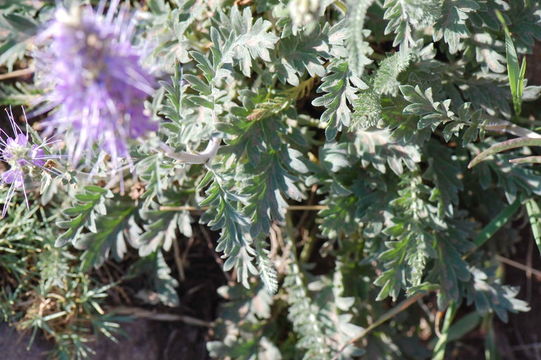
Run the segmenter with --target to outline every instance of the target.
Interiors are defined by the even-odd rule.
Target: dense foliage
[[[41,330],[56,341],[58,358],[83,358],[92,354],[87,343],[99,331],[111,337],[118,326],[114,314],[103,310],[108,295],[122,282],[145,274],[145,291],[164,306],[179,306],[176,288],[184,275],[171,256],[179,244],[194,238],[197,222],[215,232],[215,249],[223,260],[223,270],[237,278],[218,290],[223,297],[207,348],[211,357],[238,359],[426,359],[443,359],[451,344],[478,327],[485,335],[486,358],[497,359],[492,328],[495,317],[507,322],[509,312],[528,311],[528,305],[517,297],[517,290],[502,283],[497,254],[508,254],[519,237],[509,224],[521,217],[529,221],[537,242],[541,245],[538,197],[541,193],[541,179],[535,147],[541,145],[536,112],[522,103],[538,99],[541,89],[526,84],[524,57],[541,37],[541,2],[534,0],[255,0],[227,1],[175,0],[134,1],[119,6],[117,1],[8,1],[0,4],[0,101],[13,109],[15,126],[2,119],[2,159],[5,163],[0,196],[7,213],[0,221],[0,312],[2,319],[25,329]],[[108,263],[121,270],[112,278],[97,276]],[[434,319],[446,314],[442,326]]]

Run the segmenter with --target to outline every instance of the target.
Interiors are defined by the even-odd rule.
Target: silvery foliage
[[[345,1],[286,0],[221,2],[190,0],[149,0],[145,6],[134,5],[129,14],[137,21],[133,44],[143,52],[142,63],[161,81],[144,106],[160,129],[130,142],[128,164],[112,175],[105,154],[97,151],[81,166],[64,166],[60,158],[54,166],[61,175],[44,172],[28,180],[29,202],[46,205],[45,212],[55,218],[56,246],[73,246],[82,253],[79,260],[83,270],[99,267],[111,257],[120,262],[133,247],[139,254],[139,267],[155,278],[154,288],[163,304],[178,305],[177,284],[164,258],[175,242],[194,236],[196,221],[205,224],[217,234],[216,249],[224,261],[223,271],[234,270],[241,286],[222,287],[220,294],[230,301],[221,306],[215,340],[207,345],[212,356],[245,359],[286,359],[296,347],[306,359],[352,358],[363,353],[395,356],[403,344],[398,324],[368,344],[353,343],[386,307],[379,300],[435,292],[439,309],[465,301],[506,321],[507,313],[528,310],[512,288],[502,284],[492,272],[494,248],[476,247],[484,225],[512,203],[540,195],[541,174],[536,166],[508,163],[509,154],[500,154],[468,171],[469,159],[499,140],[532,130],[512,110],[507,74],[504,32],[494,12],[500,10],[511,30],[518,54],[530,53],[535,39],[541,39],[540,5],[538,1],[425,0]],[[11,70],[21,59],[32,63],[32,40],[55,13],[53,7],[46,3],[9,1],[0,7],[0,25],[11,30],[1,34],[0,64]],[[0,83],[3,103],[39,106],[44,94],[29,82]],[[320,206],[303,221],[289,207],[300,204]],[[275,317],[292,324],[293,336],[284,341]],[[307,263],[321,257],[328,259],[316,270]],[[47,153],[63,155],[61,144],[46,148]],[[303,250],[297,254],[302,231],[308,231]],[[527,87],[525,92],[533,101],[540,93]],[[519,148],[513,155],[527,154]]]

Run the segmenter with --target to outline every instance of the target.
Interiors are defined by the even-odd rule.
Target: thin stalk
[[[346,343],[342,347],[333,358],[333,360],[339,359],[340,355],[348,346],[353,344],[361,340],[366,336],[373,330],[392,318],[400,313],[404,311],[423,297],[428,293],[426,292],[421,292],[411,297],[406,299],[388,311],[384,314],[377,320],[357,336]]]
[[[29,68],[17,70],[3,74],[0,74],[0,81],[1,81],[14,78],[21,77],[33,74],[35,68],[31,67]]]
[[[440,336],[436,345],[433,352],[433,360],[443,360],[445,356],[445,349],[448,342],[449,329],[450,329],[453,320],[456,314],[457,306],[455,302],[451,302],[447,310],[445,315],[443,327],[441,332],[441,336]]]

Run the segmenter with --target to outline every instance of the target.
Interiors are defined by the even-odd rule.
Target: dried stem
[[[396,306],[391,309],[384,314],[377,320],[357,336],[353,338],[346,343],[342,347],[338,352],[333,358],[333,360],[337,360],[342,352],[349,346],[361,340],[373,330],[395,316],[404,311],[423,297],[428,293],[422,292],[402,301]]]
[[[534,275],[539,278],[541,278],[541,271],[528,266],[522,264],[513,260],[503,257],[499,255],[496,255],[495,258],[500,262],[516,268],[526,272]]]
[[[220,145],[221,141],[220,137],[215,136],[210,139],[208,144],[205,150],[199,153],[194,153],[182,152],[176,153],[175,151],[165,144],[161,144],[161,148],[165,153],[168,156],[172,158],[188,164],[204,164],[210,161],[215,157]]]
[[[21,77],[33,74],[34,70],[33,66],[28,68],[12,71],[4,74],[0,74],[0,81],[1,81],[14,78]]]
[[[134,316],[141,318],[149,319],[158,321],[179,322],[183,322],[190,325],[205,327],[213,327],[213,323],[205,321],[199,319],[184,315],[173,314],[167,313],[159,313],[136,307],[128,307],[120,306],[118,307],[109,308],[108,311],[123,315],[127,315]]]

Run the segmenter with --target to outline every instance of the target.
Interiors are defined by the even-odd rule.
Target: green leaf
[[[392,225],[387,227],[383,232],[394,240],[385,242],[387,249],[378,256],[385,270],[373,283],[382,287],[376,299],[381,300],[389,296],[396,300],[401,290],[419,286],[422,281],[429,258],[436,258],[436,252],[435,244],[442,245],[441,235],[437,242],[435,237],[446,229],[446,225],[438,216],[436,207],[429,202],[429,189],[423,185],[419,176],[403,179],[397,198],[390,203],[396,215],[392,219]]]
[[[152,210],[144,212],[141,216],[145,221],[143,234],[133,241],[133,246],[139,250],[139,256],[143,257],[157,251],[161,247],[166,251],[170,251],[173,241],[177,241],[177,230],[179,230],[182,234],[188,238],[192,236],[191,221],[189,214],[186,212],[179,212]]]
[[[313,106],[321,106],[326,108],[320,119],[326,126],[325,134],[327,140],[331,140],[335,138],[338,132],[350,125],[351,115],[351,111],[349,107],[357,97],[357,91],[360,89],[366,89],[366,85],[357,77],[353,75],[346,62],[339,60],[335,60],[328,66],[327,75],[323,78],[323,82],[317,91],[325,94],[312,101]]]
[[[276,330],[275,322],[269,321],[271,314],[271,308],[274,304],[274,298],[259,284],[255,284],[249,290],[239,285],[219,287],[218,292],[225,301],[221,301],[218,308],[218,315],[214,328],[215,332],[214,341],[207,342],[207,349],[213,358],[251,359],[274,360],[279,360],[283,358],[281,353],[282,347],[278,347],[273,335]]]
[[[87,271],[93,267],[97,268],[103,264],[110,254],[118,261],[122,260],[127,250],[127,245],[130,240],[130,237],[139,235],[139,228],[133,218],[135,208],[131,205],[121,200],[116,200],[108,206],[106,215],[102,214],[96,217],[94,228],[90,232],[83,234],[74,241],[74,246],[79,249],[84,249],[85,251],[82,256],[81,267],[82,271]]]
[[[113,197],[112,191],[96,186],[90,185],[83,188],[83,191],[75,195],[77,202],[73,207],[64,210],[64,214],[72,218],[68,221],[63,221],[58,223],[59,227],[67,230],[59,236],[55,243],[57,247],[63,246],[70,241],[74,243],[80,238],[81,233],[85,227],[92,231],[95,231],[95,220],[98,215],[104,215],[108,212],[104,202]]]
[[[29,18],[15,13],[5,14],[2,16],[4,21],[0,23],[7,23],[8,27],[12,31],[22,33],[27,36],[33,36],[37,32],[38,26],[33,20]]]
[[[458,205],[458,194],[464,188],[460,177],[464,176],[457,160],[452,158],[452,151],[448,148],[434,142],[430,142],[423,153],[428,154],[428,160],[429,166],[423,176],[433,181],[439,191],[443,209],[446,215],[453,215],[453,205]]]
[[[143,281],[150,289],[140,290],[137,296],[150,304],[154,305],[156,297],[163,304],[170,307],[175,307],[179,306],[179,298],[177,292],[178,282],[171,274],[171,270],[165,260],[162,252],[158,250],[137,260],[137,262],[130,266],[129,271],[130,277],[137,277],[144,275]]]
[[[232,60],[239,65],[243,74],[247,77],[251,75],[252,60],[261,59],[267,62],[271,62],[270,52],[279,39],[276,35],[269,31],[272,25],[269,21],[258,18],[254,23],[250,7],[245,7],[241,13],[237,6],[233,6],[228,16],[221,12],[219,21],[220,25],[220,30],[222,38],[233,37],[234,41],[227,53],[223,54],[223,63],[227,63]]]
[[[468,285],[466,291],[467,305],[475,304],[477,311],[480,315],[495,314],[504,322],[508,322],[508,312],[514,313],[528,311],[531,310],[526,302],[516,298],[518,294],[518,289],[500,284],[500,280],[495,277],[494,268],[482,270],[477,268],[472,268],[471,271],[473,275],[473,282]]]
[[[371,89],[367,89],[359,93],[358,98],[354,100],[354,111],[351,124],[351,128],[356,129],[365,129],[377,126],[379,121],[382,119],[382,109],[380,96]]]
[[[278,44],[278,52],[280,56],[275,66],[278,79],[283,83],[288,83],[294,86],[299,85],[301,79],[307,71],[311,77],[323,77],[326,73],[323,64],[323,57],[328,57],[328,41],[326,31],[316,26],[312,30],[306,29],[299,36],[282,38]]]
[[[344,360],[363,353],[357,348],[349,342],[361,332],[361,328],[350,323],[352,316],[348,314],[340,314],[340,303],[343,310],[348,310],[353,304],[352,298],[343,298],[339,292],[332,288],[341,280],[339,278],[331,279],[323,277],[307,286],[304,275],[296,260],[291,260],[288,273],[284,281],[284,287],[288,294],[287,300],[289,304],[288,319],[293,323],[293,329],[300,339],[295,343],[296,348],[304,350],[303,360],[327,360],[336,355],[336,359]],[[312,287],[317,296],[313,299],[308,291]]]
[[[183,63],[190,62],[189,51],[194,46],[193,42],[189,40],[190,28],[199,17],[205,8],[203,5],[193,0],[176,0],[173,9],[170,3],[159,0],[152,0],[147,3],[151,12],[149,19],[149,23],[146,29],[146,38],[152,41],[147,55],[144,59],[144,63],[152,68],[158,66],[168,72],[172,72],[177,68],[178,62]]]
[[[395,38],[392,47],[404,44],[407,47],[412,47],[416,39],[415,30],[427,27],[432,26],[441,13],[441,5],[439,0],[385,0],[383,7],[385,11],[383,19],[388,20],[385,30],[385,34],[395,33]]]
[[[496,14],[504,29],[505,33],[505,43],[508,75],[510,88],[512,96],[514,108],[516,116],[519,116],[521,112],[522,100],[525,84],[526,59],[524,58],[520,67],[518,57],[510,32],[501,13],[497,10]]]
[[[466,262],[463,258],[463,254],[472,249],[474,244],[462,238],[465,236],[457,229],[450,232],[444,236],[440,236],[436,244],[437,248],[437,259],[434,265],[434,273],[438,275],[440,286],[440,291],[437,298],[438,308],[442,309],[448,306],[449,303],[459,301],[463,295],[461,284],[470,281],[471,275]]]
[[[278,289],[278,275],[271,260],[269,258],[269,250],[262,248],[262,241],[256,241],[256,258],[260,276],[266,290],[271,294],[275,294]]]
[[[8,39],[0,45],[0,65],[5,65],[11,72],[15,63],[20,60],[26,55],[26,51],[27,45],[25,42],[18,42],[12,39]]]
[[[442,37],[448,45],[450,54],[454,54],[463,49],[464,47],[463,40],[468,39],[471,35],[467,25],[469,14],[480,9],[477,2],[472,0],[445,0],[443,4],[442,15],[435,25],[435,30],[433,37],[435,41],[439,41]]]
[[[369,35],[371,31],[364,29],[364,27],[366,12],[374,0],[349,0],[347,3],[348,8],[346,20],[346,25],[348,33],[348,36],[346,40],[346,48],[348,52],[348,63],[353,75],[359,78],[362,77],[365,66],[373,62],[367,57],[372,54],[373,50],[365,40]]]
[[[220,234],[216,251],[223,252],[226,259],[224,266],[224,272],[235,268],[238,274],[238,279],[245,287],[249,287],[248,279],[251,274],[255,275],[259,273],[253,262],[255,253],[250,235],[249,227],[250,221],[238,208],[245,200],[232,192],[228,189],[232,180],[228,175],[222,174],[212,171],[214,176],[214,181],[205,192],[207,196],[200,204],[202,206],[208,206],[210,208],[203,215],[202,221],[208,224],[212,230],[220,230]]]
[[[386,173],[387,169],[391,169],[396,175],[402,175],[407,169],[414,171],[421,160],[421,154],[417,146],[399,141],[393,138],[388,130],[357,130],[353,148],[358,152],[354,155],[361,161],[361,165],[366,168],[370,164],[377,170],[382,173]]]
[[[503,51],[503,47],[494,46],[494,38],[488,33],[483,32],[472,35],[475,41],[475,47],[476,61],[482,64],[483,71],[487,71],[489,70],[496,73],[501,73],[505,72],[506,68],[505,66],[506,60],[505,56],[501,54]]]
[[[400,83],[398,80],[398,76],[408,68],[411,60],[412,52],[407,49],[403,49],[387,57],[379,63],[379,67],[374,77],[372,85],[373,87],[373,91],[380,95],[387,95],[396,96],[399,90]]]
[[[505,208],[488,224],[480,231],[473,241],[477,248],[481,246],[488,240],[504,225],[510,221],[512,217],[520,207],[520,202],[517,198],[513,203],[509,205]],[[533,224],[532,227],[533,230]]]
[[[534,239],[541,254],[541,209],[536,201],[532,197],[525,202],[527,213],[529,218],[532,231]]]
[[[456,115],[451,109],[451,100],[435,101],[432,90],[430,87],[423,91],[419,86],[401,85],[400,90],[405,99],[410,103],[403,110],[404,115],[413,115],[419,118],[417,125],[418,129],[430,128],[434,132],[440,125],[445,125],[442,132],[444,138],[447,142],[454,136],[460,136],[461,130],[467,128],[462,137],[462,143],[465,145],[477,139],[480,125],[480,110],[470,110],[470,103],[463,103]]]

